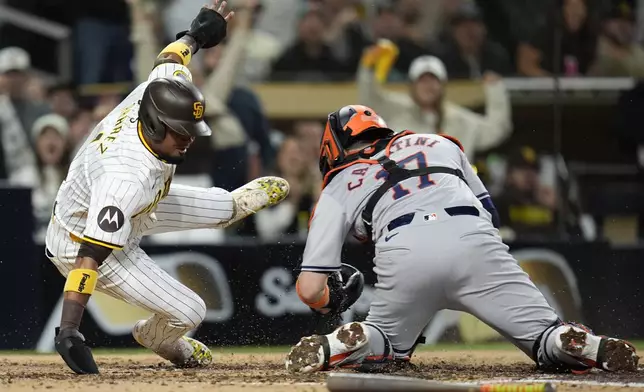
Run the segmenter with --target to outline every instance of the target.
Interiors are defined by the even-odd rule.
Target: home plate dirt
[[[215,352],[215,361],[210,368],[195,370],[176,370],[154,355],[141,354],[125,355],[95,355],[102,374],[95,376],[78,376],[72,373],[57,355],[5,355],[0,358],[0,391],[9,392],[44,390],[55,392],[61,391],[98,392],[116,391],[137,392],[203,391],[212,390],[227,392],[325,391],[324,382],[327,374],[293,375],[286,372],[283,363],[284,354],[242,354],[220,353]],[[472,383],[482,381],[542,382],[549,381],[558,385],[558,391],[644,391],[644,368],[636,373],[611,374],[598,371],[585,375],[548,375],[536,371],[533,364],[519,351],[477,351],[420,352],[415,358],[417,369],[395,374],[434,380]]]

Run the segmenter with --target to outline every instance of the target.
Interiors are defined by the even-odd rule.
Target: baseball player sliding
[[[498,216],[486,188],[473,171],[458,141],[447,136],[416,134],[407,131],[396,135],[374,111],[366,106],[345,106],[329,116],[320,149],[320,170],[324,176],[323,189],[313,216],[296,289],[301,300],[318,313],[342,313],[358,299],[364,283],[362,274],[353,267],[340,263],[340,253],[346,235],[351,231],[360,239],[371,239],[375,244],[374,270],[378,277],[374,298],[366,321],[343,325],[328,335],[303,337],[291,350],[286,360],[286,368],[295,372],[309,372],[341,367],[375,370],[408,363],[417,344],[422,341],[421,333],[435,313],[443,308],[469,312],[494,328],[535,361],[540,368],[551,371],[588,371],[594,367],[609,371],[636,371],[639,359],[634,347],[621,339],[596,336],[583,326],[562,321],[511,255],[498,234]]]
[[[140,85],[102,121],[97,125],[72,162],[68,175],[58,192],[46,238],[46,254],[66,278],[61,324],[56,332],[55,347],[70,368],[78,374],[98,373],[98,368],[79,328],[84,309],[92,293],[97,290],[148,310],[154,314],[150,319],[138,321],[132,330],[136,341],[178,366],[202,366],[211,363],[212,355],[205,345],[184,335],[202,322],[206,313],[205,303],[199,296],[158,267],[138,245],[143,235],[201,228],[225,227],[265,207],[278,203],[288,195],[289,186],[285,180],[275,177],[260,178],[230,193],[218,188],[200,188],[172,184],[175,166],[183,161],[187,150],[197,136],[209,136],[212,132],[203,120],[206,103],[200,91],[192,84],[190,71],[186,67],[197,49],[214,47],[225,37],[227,22],[234,15],[225,11],[226,1],[213,0],[212,4],[201,9],[189,31],[178,34],[178,39],[162,51],[148,80]]]

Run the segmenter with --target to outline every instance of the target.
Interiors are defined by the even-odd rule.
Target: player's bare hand
[[[345,7],[340,13],[337,17],[337,23],[342,26],[346,26],[359,20],[359,16],[357,11],[355,8],[351,7]]]
[[[213,0],[212,1],[212,3],[208,5],[204,6],[204,8],[207,8],[215,11],[222,15],[226,21],[230,21],[234,16],[234,12],[233,11],[229,11],[226,9],[228,4],[227,1]]]
[[[483,82],[487,84],[492,84],[496,83],[502,79],[500,75],[494,72],[490,71],[486,71],[483,75]]]

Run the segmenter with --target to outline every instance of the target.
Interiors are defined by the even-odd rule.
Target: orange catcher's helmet
[[[348,150],[358,142],[374,142],[380,139],[393,135],[393,131],[389,129],[384,121],[375,111],[368,107],[360,105],[350,105],[330,114],[321,140],[319,165],[322,175],[326,175],[329,171],[344,164],[355,153],[361,151],[365,146],[352,151]]]

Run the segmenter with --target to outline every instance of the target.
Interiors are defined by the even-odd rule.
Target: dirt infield
[[[0,357],[0,391],[10,392],[44,390],[53,392],[66,391],[98,392],[115,391],[126,391],[130,392],[149,391],[157,392],[211,390],[226,392],[242,391],[246,392],[257,391],[273,392],[282,391],[325,391],[324,382],[326,374],[322,373],[302,376],[288,374],[284,369],[283,362],[284,354],[238,354],[215,351],[215,362],[209,369],[191,370],[177,370],[153,355],[143,354],[122,355],[100,354],[96,356],[102,375],[78,377],[71,373],[56,355],[6,355]],[[401,375],[444,381],[474,382],[507,379],[550,379],[563,380],[567,383],[558,386],[558,391],[627,391],[644,390],[644,369],[637,373],[623,374],[608,374],[597,371],[582,376],[568,375],[551,376],[535,371],[534,367],[519,351],[470,351],[420,352],[415,359],[418,369]],[[642,383],[630,387],[623,383]]]

